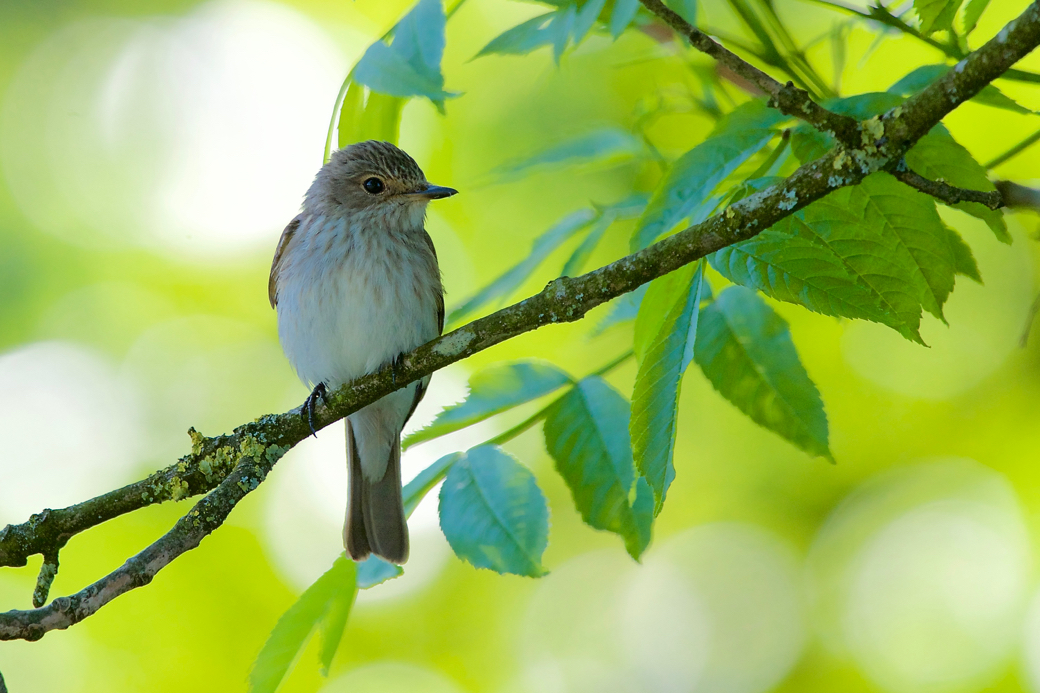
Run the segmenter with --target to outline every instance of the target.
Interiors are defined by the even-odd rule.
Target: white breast
[[[393,358],[439,336],[437,314],[441,285],[435,258],[424,240],[422,227],[406,233],[391,233],[381,229],[363,229],[343,218],[304,217],[279,269],[277,298],[279,337],[286,354],[302,380],[310,386],[321,382],[334,387],[378,369]]]

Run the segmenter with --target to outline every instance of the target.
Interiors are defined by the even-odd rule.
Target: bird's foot
[[[301,412],[306,418],[312,435],[316,438],[316,431],[314,423],[314,411],[317,401],[320,400],[323,404],[327,405],[327,388],[323,382],[319,382],[309,395],[305,401]]]
[[[393,358],[389,364],[391,376],[392,386],[396,387],[397,381],[397,374],[400,369],[403,368],[404,362],[404,354],[402,353]]]

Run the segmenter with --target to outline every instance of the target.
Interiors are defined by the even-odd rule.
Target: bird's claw
[[[316,431],[314,423],[314,411],[317,401],[320,400],[323,404],[327,405],[327,388],[323,382],[319,382],[307,398],[304,403],[301,414],[305,415],[310,429],[311,435],[316,437]]]
[[[390,361],[390,369],[392,386],[396,387],[398,369],[403,368],[404,354],[399,354]]]

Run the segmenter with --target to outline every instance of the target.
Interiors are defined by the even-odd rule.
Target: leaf
[[[600,321],[591,332],[591,336],[597,336],[615,325],[635,319],[638,313],[641,301],[649,284],[644,284],[638,288],[613,300],[610,304],[610,311]]]
[[[859,186],[841,188],[777,224],[758,238],[721,251],[711,262],[716,269],[735,282],[762,290],[780,300],[795,302],[824,314],[867,319],[889,325],[911,340],[923,343],[918,331],[922,307],[942,320],[942,306],[953,287],[955,258],[948,235],[930,198],[899,183],[887,173],[877,173],[865,179]],[[803,239],[785,243],[784,236]]]
[[[378,93],[401,97],[425,96],[436,103],[459,95],[443,90],[444,81],[440,66],[445,44],[445,30],[446,20],[441,0],[419,0],[415,7],[395,26],[393,42],[388,46],[380,40],[372,44],[354,69],[354,78]]]
[[[278,621],[257,657],[249,677],[250,693],[274,693],[297,656],[302,650],[313,630],[332,615],[321,651],[322,662],[331,661],[342,633],[335,635],[332,627],[338,624],[345,625],[350,606],[343,607],[345,603],[352,604],[356,593],[356,568],[354,562],[342,555],[336,559],[331,568],[313,583]]]
[[[447,321],[452,324],[496,299],[507,296],[517,289],[544,260],[558,247],[577,232],[593,223],[598,215],[593,210],[585,209],[574,212],[558,222],[534,241],[531,252],[526,258],[493,281],[462,305],[452,311]]]
[[[338,135],[338,147],[342,148],[354,142],[363,140],[359,135],[364,105],[365,87],[353,80],[353,70],[347,77],[348,86],[341,106],[337,125]]]
[[[637,226],[631,245],[633,251],[645,248],[686,218],[695,224],[708,217],[718,201],[710,197],[717,185],[743,163],[766,145],[775,134],[774,128],[786,118],[774,109],[768,109],[763,101],[755,100],[742,105],[723,118],[706,140],[692,149],[675,162],[655,191]]]
[[[711,303],[702,309],[697,330],[694,358],[717,391],[758,424],[777,433],[807,452],[834,460],[828,448],[828,424],[819,393],[800,363],[786,323],[754,292],[743,287],[735,286],[726,289]]]
[[[936,127],[926,135],[906,154],[905,159],[910,169],[932,180],[942,180],[957,187],[985,191],[995,190],[995,186],[989,179],[985,168],[975,160],[965,148],[955,141],[944,127]],[[1003,214],[1000,210],[993,210],[979,203],[962,202],[952,206],[984,221],[1000,241],[1008,244],[1012,241]]]
[[[655,514],[661,512],[668,488],[675,476],[673,456],[678,414],[678,401],[683,374],[693,357],[702,287],[704,280],[702,263],[688,265],[651,282],[636,320],[634,343],[638,364],[632,399],[630,432],[637,469],[647,480],[654,493]]]
[[[954,259],[954,268],[956,273],[966,276],[980,284],[983,284],[977,263],[970,248],[959,234],[949,227],[945,227]]]
[[[648,544],[653,516],[653,495],[648,485],[636,486],[636,477],[629,438],[629,405],[625,398],[597,375],[584,379],[550,408],[544,426],[546,446],[570,490],[576,506],[584,521],[593,528],[609,531],[621,536],[630,555],[637,560]],[[650,513],[644,512],[649,503]]]
[[[878,288],[872,285],[872,278],[863,276],[830,246],[812,238],[812,231],[803,231],[803,235],[798,235],[797,225],[805,224],[804,215],[793,221],[786,220],[749,240],[723,249],[708,257],[712,267],[732,282],[758,290],[778,300],[798,304],[821,314],[867,320],[887,325],[916,340],[918,321],[901,317],[887,302]]]
[[[908,96],[921,90],[944,75],[951,69],[957,69],[944,65],[938,64],[918,67],[891,86],[888,91],[895,94]],[[1023,107],[991,84],[987,84],[970,101],[1022,114],[1034,114],[1032,110]]]
[[[524,55],[542,46],[552,44],[553,38],[546,25],[555,17],[556,12],[550,12],[531,19],[504,32],[489,42],[475,57],[479,57],[490,54],[517,55]]]
[[[573,382],[570,376],[549,362],[533,360],[494,364],[475,373],[469,380],[469,394],[463,402],[447,407],[441,411],[430,425],[407,436],[403,442],[405,448],[418,443],[439,437],[477,423],[507,410],[545,395]]]
[[[674,11],[690,24],[696,26],[697,24],[697,16],[698,0],[666,0],[666,4]]]
[[[913,5],[921,21],[921,32],[927,35],[938,30],[952,29],[952,25],[962,0],[914,0]]]
[[[388,562],[372,553],[369,557],[357,564],[357,583],[359,589],[368,589],[400,576],[404,573],[403,567]]]
[[[598,19],[605,5],[606,0],[589,0],[581,8],[578,12],[574,22],[572,35],[572,39],[575,45],[579,44],[583,41]]]
[[[614,222],[613,215],[604,214],[595,224],[584,240],[574,251],[561,270],[561,276],[573,277],[578,276],[609,227]]]
[[[613,163],[631,158],[644,152],[642,142],[630,133],[619,128],[610,127],[597,130],[540,151],[530,157],[502,165],[493,170],[492,174],[498,181],[515,179],[533,169],[544,169],[591,163]]]
[[[640,6],[639,0],[615,0],[614,6],[610,18],[608,28],[615,41],[631,23],[635,17]]]
[[[966,37],[975,30],[979,20],[989,4],[990,0],[970,0],[965,7],[962,17],[963,31],[963,35]]]
[[[349,616],[356,599],[358,587],[356,580],[357,575],[356,567],[352,586],[348,578],[329,603],[325,616],[319,624],[321,643],[319,658],[321,675],[327,677],[332,662],[343,637]],[[346,556],[341,556],[339,560],[346,560]]]
[[[456,555],[478,568],[531,577],[539,577],[547,573],[540,562],[548,541],[549,512],[547,503],[531,472],[498,447],[485,445],[471,449],[451,467],[440,493],[440,524],[444,534]]]

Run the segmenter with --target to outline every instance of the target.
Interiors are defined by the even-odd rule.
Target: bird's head
[[[393,226],[416,226],[421,227],[427,203],[431,200],[449,197],[457,193],[454,189],[429,183],[421,169],[407,153],[387,142],[370,140],[347,146],[335,152],[328,163],[319,172],[307,195],[305,207],[322,207],[325,213],[344,213],[368,217]]]

